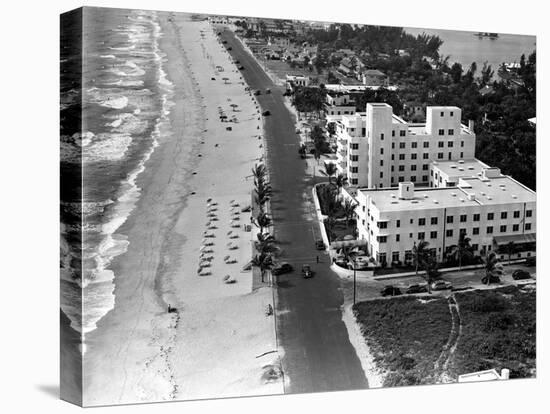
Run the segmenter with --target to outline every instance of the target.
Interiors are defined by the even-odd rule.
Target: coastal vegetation
[[[454,294],[459,313],[460,333],[456,339],[456,351],[446,354],[449,362],[444,370],[438,362],[451,335],[452,320],[448,301],[442,297],[430,297],[426,300],[413,297],[401,297],[388,300],[382,299],[358,303],[352,308],[377,365],[385,373],[384,386],[426,384],[441,382],[441,378],[456,382],[458,375],[494,368],[498,370],[505,368],[511,369],[511,378],[533,377],[535,373],[536,343],[536,290],[528,286],[521,287],[509,286],[503,288],[462,292]]]

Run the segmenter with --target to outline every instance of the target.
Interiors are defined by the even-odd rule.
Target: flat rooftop
[[[489,166],[477,159],[472,159],[468,160],[448,161],[432,161],[433,167],[439,169],[442,173],[447,175],[450,177],[476,177],[481,176],[483,169],[490,168]]]
[[[359,188],[358,190],[369,196],[376,207],[381,211],[389,212],[395,211],[427,210],[444,208],[504,204],[526,202],[536,202],[536,193],[509,177],[503,176],[482,180],[478,177],[461,179],[457,187],[445,187],[437,188],[415,187],[414,198],[406,200],[399,199],[398,188],[375,189]],[[468,199],[469,194],[475,195],[473,200]]]

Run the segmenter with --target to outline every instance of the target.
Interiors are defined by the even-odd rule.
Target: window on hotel
[[[472,234],[475,235],[479,235],[479,229],[480,228],[476,227],[472,229]]]
[[[443,129],[439,129],[438,134],[440,135],[438,136],[443,136],[445,132],[445,130]]]
[[[399,165],[398,167],[398,171],[400,171],[400,172],[405,170],[405,166],[403,165]]]
[[[404,130],[400,130],[400,135],[401,137],[405,137],[406,135],[406,131]]]
[[[438,159],[443,159],[444,157],[444,153],[440,152],[439,154],[438,152]]]
[[[431,217],[431,225],[437,225],[438,223],[438,217]]]
[[[358,183],[358,179],[354,178],[351,179],[351,184],[353,185],[357,185]]]
[[[391,157],[392,162],[395,158],[395,156],[393,153],[391,156]]]
[[[380,139],[383,140],[384,140],[384,133],[381,133],[380,135]]]
[[[422,181],[425,182],[429,181],[428,180],[428,176],[427,175],[423,175],[422,177]]]
[[[461,141],[461,147],[464,147],[464,141]]]
[[[489,234],[493,234],[493,228],[492,226],[488,226],[486,230],[486,233]]]
[[[383,164],[383,160],[380,160],[380,166],[381,166],[385,165]]]
[[[519,218],[520,216],[520,211],[514,211],[513,216],[515,218]]]
[[[398,235],[400,234],[396,235],[396,242],[399,242],[400,240],[400,235]]]
[[[386,229],[387,227],[387,222],[385,221],[378,221],[377,224],[378,228],[382,229]]]
[[[519,224],[514,224],[512,228],[512,231],[516,232],[519,231]]]
[[[377,239],[378,242],[381,243],[386,243],[387,241],[387,236],[378,236]]]
[[[460,222],[466,222],[467,220],[467,215],[465,214],[461,215],[460,216]]]
[[[424,240],[425,238],[425,233],[423,232],[419,232],[418,235],[418,240]]]
[[[416,176],[411,176],[410,179],[411,182],[416,182]]]
[[[461,228],[459,231],[459,235],[466,235],[467,231],[465,228]]]
[[[382,148],[380,148],[380,154],[383,155],[384,153],[384,149]]]
[[[448,224],[454,223],[453,222],[454,220],[454,216],[447,216],[447,220],[446,220]]]
[[[351,145],[351,149],[354,150],[358,150],[359,148],[359,144],[357,143],[352,143]]]
[[[525,230],[531,230],[531,223],[526,223],[525,226]]]
[[[490,212],[492,213],[488,213],[487,216],[487,220],[493,220],[494,218],[494,213]]]
[[[383,172],[380,172],[380,178],[383,178]],[[382,185],[379,186],[382,187]]]
[[[447,231],[446,229],[446,237],[452,237],[453,235],[453,231],[452,229],[448,229]]]
[[[406,148],[405,147],[405,143],[404,142],[400,142],[399,144],[399,148],[402,149]]]
[[[405,160],[405,154],[399,154],[399,160]]]
[[[415,153],[411,154],[411,158],[412,160],[416,160],[417,159],[417,155],[418,154]]]
[[[358,167],[352,167],[350,168],[351,172],[352,173],[358,173]]]
[[[400,255],[399,252],[392,252],[392,262],[398,262],[399,260]]]
[[[399,228],[400,226],[400,220],[398,220],[400,219],[396,220],[396,227]]]
[[[422,166],[422,170],[427,171],[429,168],[429,164],[423,164]]]
[[[526,217],[532,217],[532,210],[526,210]]]
[[[418,221],[418,225],[420,226],[424,226],[426,223],[426,219],[424,218],[419,218]]]
[[[450,113],[451,118],[452,116],[453,118],[454,113],[452,110]]]
[[[460,152],[460,158],[462,159],[464,157],[463,152]]]
[[[454,129],[449,129],[448,131],[448,135],[454,135]]]
[[[392,130],[392,137],[395,137],[395,130]]]
[[[391,165],[391,172],[394,172],[394,165]]]
[[[505,212],[501,212],[501,219],[507,219],[507,212],[503,211]]]
[[[440,116],[443,117],[444,117],[444,112],[442,112],[444,111],[440,112]]]
[[[429,148],[429,142],[425,141],[427,142],[423,142],[423,147],[425,148]]]
[[[351,154],[350,159],[352,162],[357,162],[359,157],[358,155],[352,155]]]
[[[413,164],[412,166],[411,164],[411,171],[416,171],[417,167],[416,169],[417,166]]]
[[[437,237],[437,231],[431,231],[430,234],[430,238],[432,239],[436,239]]]
[[[399,176],[398,178],[398,182],[404,182],[404,177],[403,176]]]
[[[507,229],[507,226],[505,225],[501,225],[500,227],[500,231],[501,233],[505,233]]]
[[[392,142],[392,149],[395,149],[395,142]]]
[[[472,244],[472,249],[473,251],[477,251],[479,247],[479,245],[477,244]]]
[[[442,141],[438,141],[438,146],[439,148],[443,148],[444,146],[444,142]]]
[[[475,222],[480,221],[480,214],[474,214],[473,217],[473,221]]]
[[[448,147],[453,147],[453,141],[448,141],[447,145],[448,143]]]
[[[394,184],[394,177],[391,177],[391,184]],[[392,172],[393,170],[393,165],[392,167]]]
[[[417,148],[417,142],[413,142],[412,141],[411,146],[413,149]]]
[[[411,261],[413,256],[412,255],[412,251],[410,250],[406,250],[405,253],[405,261]]]

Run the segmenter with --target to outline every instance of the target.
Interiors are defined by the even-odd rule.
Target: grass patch
[[[387,372],[383,386],[390,386],[426,384],[433,383],[434,365],[448,339],[451,327],[451,317],[446,298],[434,298],[425,304],[414,297],[402,297],[389,300],[377,300],[358,303],[353,308],[355,315],[376,362],[382,368]]]
[[[459,305],[463,328],[461,338],[456,351],[453,369],[455,375],[494,368],[498,370],[505,368],[510,369],[510,378],[527,378],[535,376],[536,358],[536,289],[520,288],[513,285],[498,289],[457,293],[456,298]]]

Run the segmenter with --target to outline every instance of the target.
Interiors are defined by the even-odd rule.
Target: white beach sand
[[[86,335],[87,351],[84,358],[84,405],[96,405],[283,393],[282,380],[266,380],[264,373],[278,363],[273,317],[265,314],[265,308],[273,302],[272,290],[266,286],[252,291],[252,272],[241,272],[242,267],[251,259],[251,241],[256,231],[246,232],[242,224],[250,224],[250,213],[241,212],[241,208],[250,203],[252,186],[251,169],[263,154],[262,127],[255,101],[245,89],[241,76],[207,22],[195,22],[182,15],[174,15],[169,22],[169,14],[159,13],[164,35],[160,45],[167,56],[167,75],[174,85],[175,103],[170,115],[172,133],[163,137],[138,180],[142,195],[135,211],[121,229],[130,242],[128,252],[117,259],[113,266],[116,275],[115,308],[98,323],[98,329]],[[210,259],[209,275],[201,276],[197,273],[203,240],[212,240]],[[236,117],[239,122],[221,122],[219,108],[230,118]],[[208,221],[217,227],[210,232],[216,237],[204,237]],[[207,217],[209,197],[212,211],[217,221]],[[226,284],[222,279],[228,274],[236,283]],[[224,256],[229,256],[235,263],[225,264]],[[178,311],[167,313],[167,303]],[[231,212],[231,201],[240,205],[234,208]],[[237,249],[230,250],[227,243],[232,243]]]

